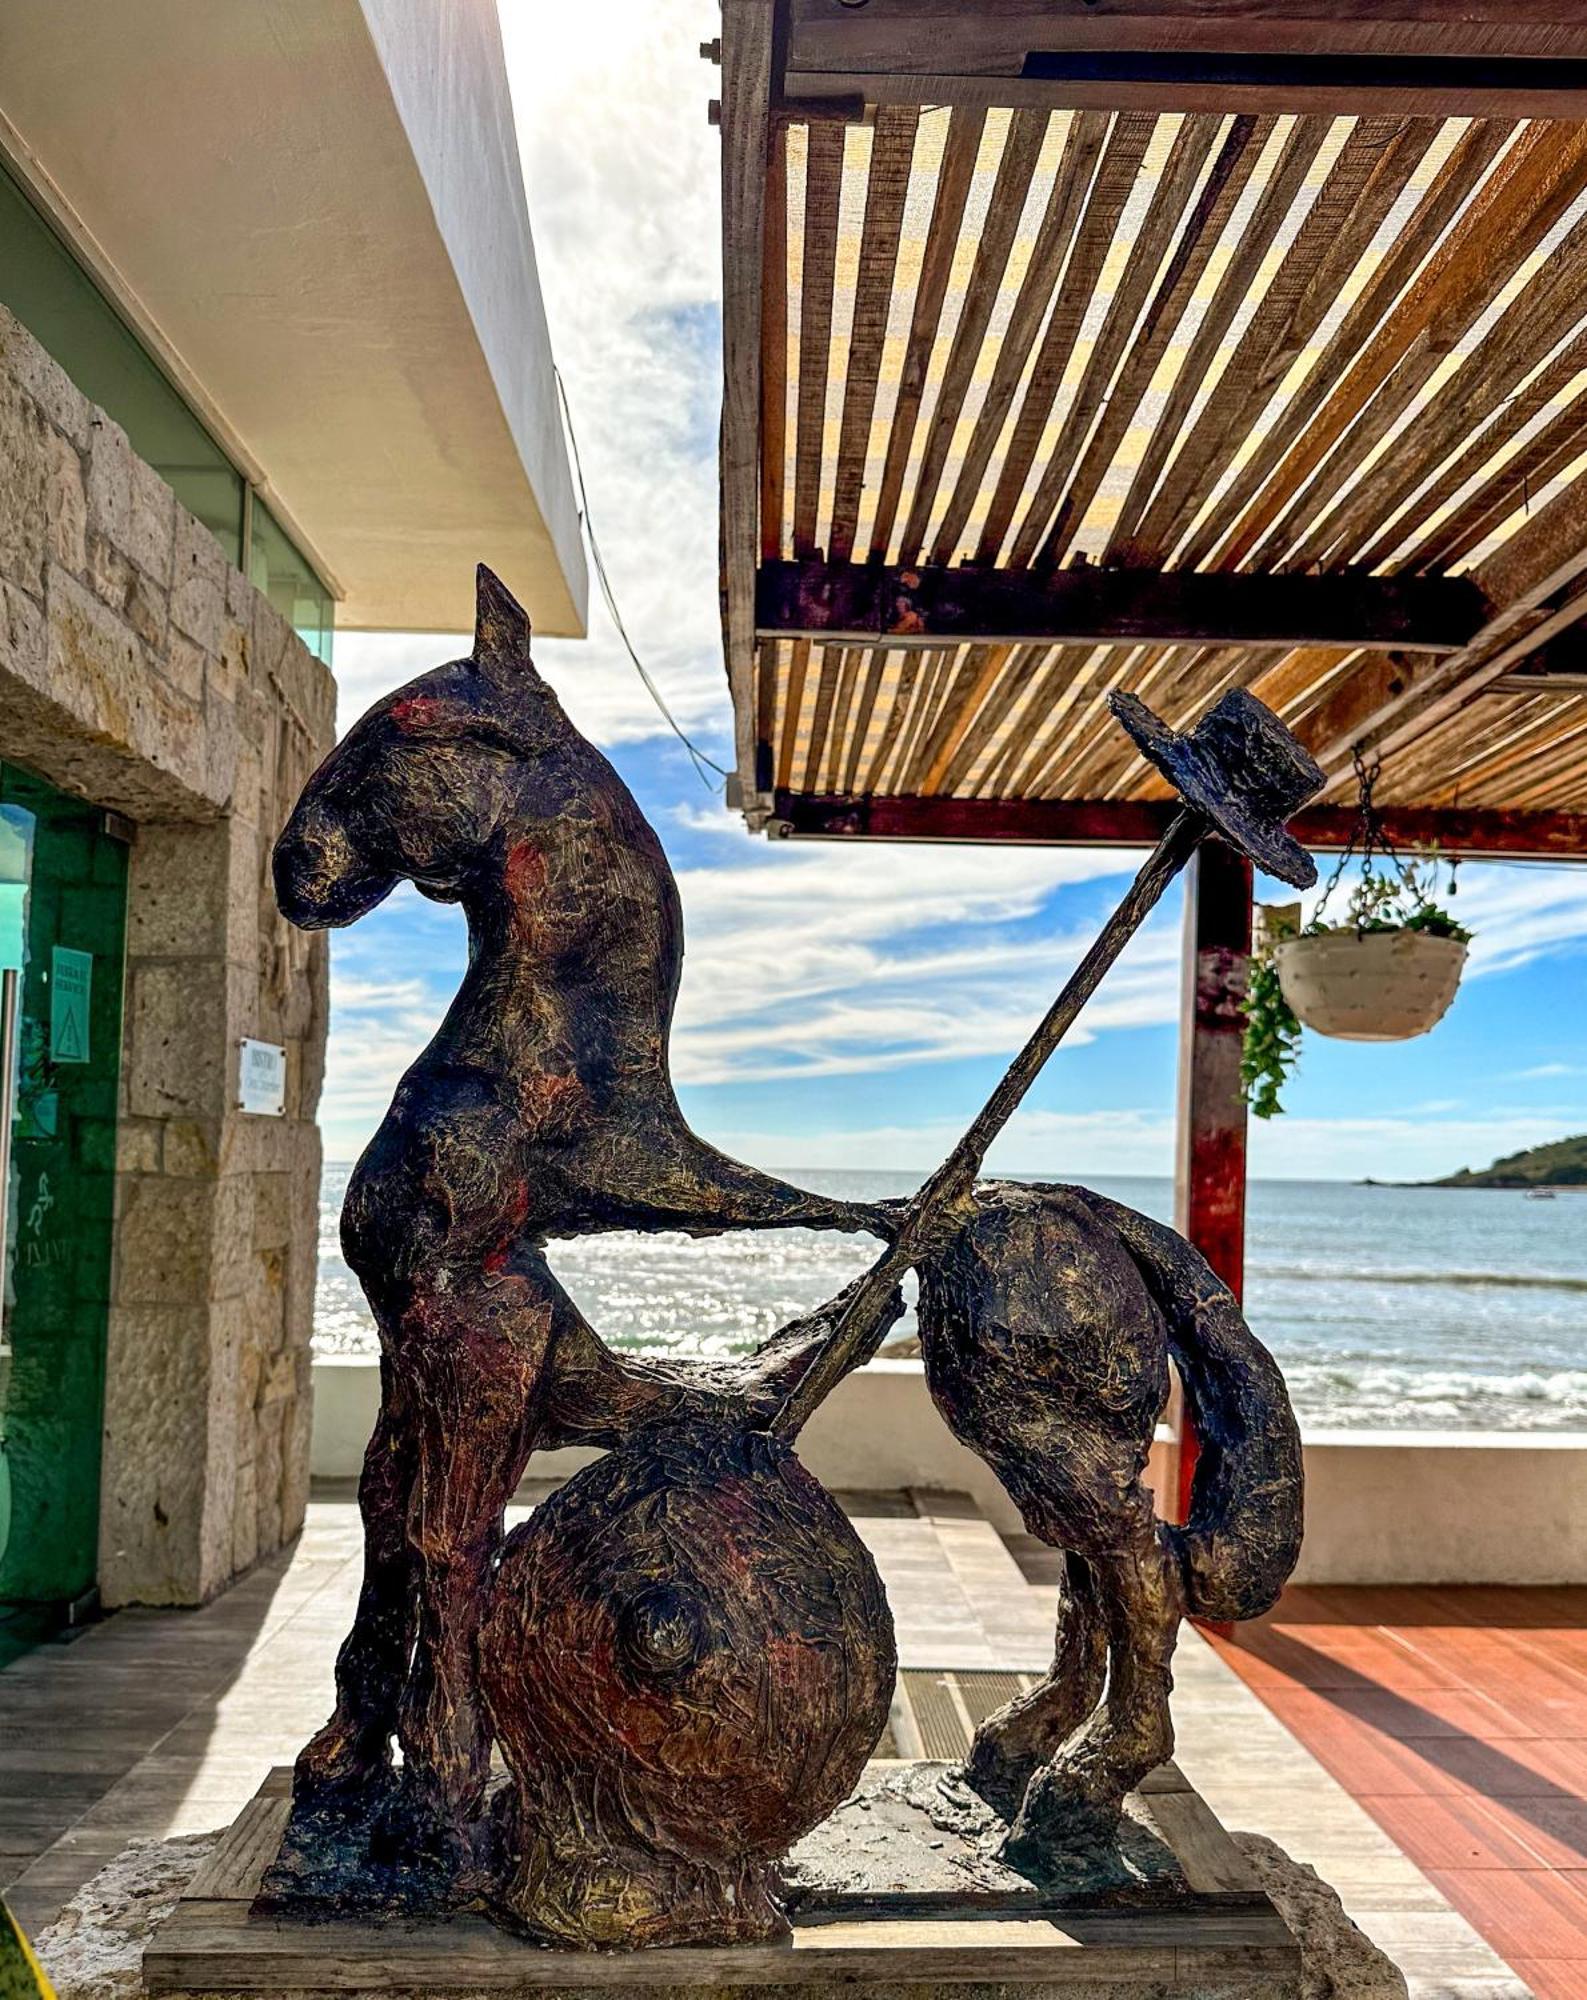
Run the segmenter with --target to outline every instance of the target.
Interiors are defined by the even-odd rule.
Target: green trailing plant
[[[1283,1112],[1280,1092],[1299,1057],[1301,1025],[1283,996],[1276,966],[1270,956],[1252,959],[1243,1009],[1246,1017],[1240,1072],[1243,1092],[1253,1114],[1265,1120]]]
[[[1391,854],[1392,871],[1374,868],[1369,850],[1360,876],[1352,888],[1342,922],[1328,922],[1325,909],[1340,872],[1331,879],[1311,921],[1301,930],[1290,929],[1287,935],[1313,936],[1352,931],[1357,934],[1410,931],[1467,943],[1472,933],[1435,900],[1436,851],[1406,862]],[[1241,1062],[1242,1090],[1253,1115],[1267,1120],[1283,1112],[1280,1094],[1299,1060],[1302,1026],[1283,995],[1272,947],[1282,938],[1269,933],[1252,959],[1243,1009],[1246,1021]]]

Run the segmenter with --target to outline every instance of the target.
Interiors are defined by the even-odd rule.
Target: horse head
[[[306,929],[347,926],[375,907],[405,878],[434,900],[460,901],[474,880],[487,881],[501,870],[492,843],[510,803],[522,799],[525,771],[546,754],[581,742],[552,691],[532,664],[529,617],[497,577],[482,564],[477,571],[476,629],[472,654],[423,674],[377,703],[359,720],[312,775],[276,845],[273,860],[278,905],[293,924]],[[554,812],[559,781],[551,775],[546,808]]]

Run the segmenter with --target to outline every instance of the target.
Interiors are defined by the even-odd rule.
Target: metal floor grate
[[[955,1762],[967,1752],[975,1728],[986,1716],[1035,1684],[1037,1676],[1026,1673],[989,1671],[904,1669],[899,1675],[889,1730],[897,1756]]]

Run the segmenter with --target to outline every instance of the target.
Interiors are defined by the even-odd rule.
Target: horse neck
[[[681,960],[681,921],[675,883],[658,841],[631,801],[627,811],[508,817],[461,898],[469,926],[470,966],[442,1031],[448,1055],[482,1063],[505,1077],[554,1072],[584,1075],[593,1086],[595,1070],[633,1077],[659,1068],[662,1077]]]

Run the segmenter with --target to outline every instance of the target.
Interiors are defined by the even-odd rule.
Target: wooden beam
[[[1515,671],[1490,684],[1486,692],[1559,693],[1587,692],[1587,632],[1577,625],[1566,629],[1530,653]]]
[[[757,768],[754,609],[755,566],[759,549],[762,292],[773,53],[772,0],[722,0],[721,47],[722,72],[723,396],[720,442],[722,530],[722,610],[727,671],[735,718],[735,755],[738,803],[755,816],[761,798]]]
[[[1144,847],[1156,844],[1174,814],[1174,803],[1164,800],[1057,800],[849,795],[817,796],[778,790],[770,830],[780,837],[1073,846]],[[1407,849],[1437,844],[1444,855],[1477,858],[1587,860],[1587,811],[1432,808],[1390,806],[1379,809],[1385,828],[1396,845]],[[1359,826],[1353,807],[1313,807],[1291,822],[1296,837],[1314,851],[1338,851],[1349,842]]]
[[[1405,746],[1587,616],[1587,478],[1585,474],[1560,490],[1471,574],[1494,609],[1469,648],[1432,664],[1402,663],[1387,671],[1383,662],[1368,662],[1339,686],[1321,711],[1307,719],[1298,733],[1330,777],[1329,791],[1346,791],[1352,780],[1352,752],[1359,744],[1385,755]]]
[[[788,68],[926,68],[1017,72],[1030,51],[1197,51],[1214,53],[1365,54],[1587,58],[1587,24],[1577,0],[1323,0],[861,0],[790,0]]]
[[[1465,117],[1568,122],[1587,120],[1587,61],[1463,63],[1437,61],[1291,59],[1247,62],[1074,57],[1049,58],[1038,73],[1018,75],[897,74],[789,75],[789,87],[800,91],[805,118],[813,118],[830,94],[851,120],[854,105],[925,106],[1237,115]]]
[[[1587,693],[1587,672],[1559,670],[1552,670],[1545,673],[1526,671],[1505,675],[1490,683],[1480,691],[1484,695],[1502,695],[1521,694],[1573,698]]]
[[[1239,1300],[1244,1295],[1248,1115],[1240,1075],[1245,1022],[1243,1011],[1251,945],[1253,872],[1249,861],[1217,841],[1201,846],[1185,873],[1185,886],[1175,1178],[1175,1226]],[[1171,1495],[1177,1522],[1189,1520],[1200,1438],[1182,1389],[1175,1394]]]
[[[1174,1227],[1194,1245],[1238,1299],[1243,1293],[1247,1113],[1240,1082],[1244,998],[1251,942],[1252,872],[1250,863],[1220,842],[1207,842],[1186,870]]]
[[[1360,0],[1346,7],[1319,0],[1050,0],[862,0],[791,0],[785,88],[792,97],[861,96],[872,102],[1023,104],[1189,111],[1388,113],[1569,118],[1587,115],[1587,20],[1570,0]]]
[[[847,564],[812,561],[762,564],[756,587],[756,629],[761,637],[817,636],[830,643],[917,646],[946,643],[1161,643],[1392,648],[1397,651],[1447,653],[1467,645],[1489,612],[1483,594],[1468,578],[1271,575],[1078,567],[1052,572]]]

